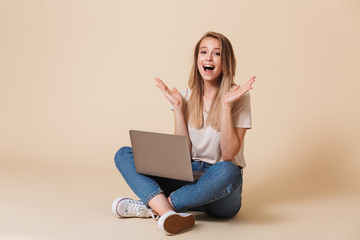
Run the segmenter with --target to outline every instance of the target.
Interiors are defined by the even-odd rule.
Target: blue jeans
[[[137,196],[142,200],[145,205],[155,196],[162,193],[167,197],[170,196],[171,202],[176,211],[195,210],[202,211],[212,216],[226,218],[235,216],[241,208],[242,180],[242,169],[230,162],[225,161],[219,162],[213,165],[200,161],[192,161],[192,168],[196,171],[203,171],[204,173],[200,179],[194,182],[190,182],[172,179],[150,176],[137,173],[135,167],[132,148],[128,147],[124,147],[119,149],[115,156],[115,164],[127,183]]]

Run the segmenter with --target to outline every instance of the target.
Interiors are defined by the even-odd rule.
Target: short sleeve
[[[232,115],[234,127],[251,129],[252,126],[251,117],[250,94],[247,91],[240,99],[234,103],[232,110]]]

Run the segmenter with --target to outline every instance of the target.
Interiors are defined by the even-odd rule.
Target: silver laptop
[[[129,130],[134,157],[136,172],[143,174],[181,180],[188,181],[194,181],[200,178],[203,172],[192,171],[190,150],[187,137],[183,136],[159,133],[141,131],[133,130]]]

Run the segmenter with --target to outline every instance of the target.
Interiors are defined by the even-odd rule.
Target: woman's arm
[[[189,144],[190,151],[190,153],[192,148],[191,141],[189,137],[188,131],[185,119],[184,110],[184,103],[183,98],[176,88],[174,88],[171,90],[158,78],[155,79],[155,80],[157,84],[156,85],[164,94],[173,106],[174,118],[174,134],[176,135],[180,135],[187,136]]]
[[[174,107],[174,134],[177,135],[187,136],[189,144],[190,152],[191,153],[192,148],[192,144],[189,136],[187,127],[185,119],[184,111],[183,106],[178,106],[180,107]]]
[[[232,160],[239,151],[247,129],[243,128],[235,128],[233,125],[231,110],[223,108],[222,115],[221,124],[220,143],[220,147],[222,155],[222,160],[227,161]]]
[[[221,120],[220,147],[222,155],[222,159],[225,161],[233,159],[240,149],[246,132],[246,128],[235,128],[233,124],[232,115],[231,111],[233,103],[240,98],[247,92],[252,89],[252,85],[255,80],[255,75],[249,79],[249,80],[243,87],[235,86],[225,95],[223,103],[223,107],[221,115]]]

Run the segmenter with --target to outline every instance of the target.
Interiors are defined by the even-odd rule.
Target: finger
[[[158,83],[155,85],[155,86],[159,88],[161,90],[165,89],[163,87],[163,86]]]
[[[231,87],[229,91],[229,92],[233,92],[237,90],[237,88],[238,90],[240,86],[238,85],[234,85],[236,86]]]
[[[159,78],[155,78],[156,86],[161,87],[159,86],[165,85],[163,83]]]
[[[171,102],[173,101],[173,97],[171,93],[167,92],[167,91],[160,88],[166,98]]]
[[[165,89],[163,86],[162,90],[166,97],[171,101],[173,100],[174,96],[175,92],[176,94],[175,89],[177,92],[176,88],[173,88],[172,90],[168,88],[165,86]]]
[[[179,94],[180,96],[180,93],[174,86],[173,89],[172,89],[175,94]]]
[[[248,83],[249,83],[253,84],[251,83],[255,82],[255,80],[256,76],[252,76],[248,81]]]
[[[239,98],[249,91],[249,90],[253,88],[250,86],[246,87],[244,87],[235,92],[233,96],[236,96],[234,97]]]
[[[162,83],[158,83],[156,86],[160,88],[164,93],[169,93],[170,91],[167,86]]]
[[[157,83],[156,86],[157,87],[162,91],[165,91],[165,89],[163,85],[159,83]]]
[[[154,80],[158,83],[157,84],[163,85],[162,86],[166,85],[158,78]]]
[[[241,87],[239,86],[241,85],[237,85],[237,86],[233,91],[229,92],[229,96],[233,96],[238,95],[239,92],[243,91],[243,90],[245,87],[245,85]]]
[[[229,97],[237,99],[244,95],[247,92],[252,89],[251,84],[250,86],[246,85],[242,86],[244,87],[239,88],[235,91],[229,95]]]
[[[163,83],[161,79],[157,77],[155,79],[156,82]]]
[[[248,88],[252,87],[252,86],[255,81],[255,79],[249,79],[247,83],[242,87],[244,88]]]
[[[166,95],[167,95],[171,92],[170,91],[167,87],[161,80],[157,78],[156,81],[157,82],[156,87],[157,87]]]
[[[160,79],[159,78],[155,78],[155,80],[159,85],[165,89],[167,88],[167,87],[164,82]]]
[[[162,82],[161,79],[157,78],[155,78],[155,82],[159,83],[160,84]]]
[[[166,90],[163,88],[164,87],[159,84],[157,84],[156,87],[158,87],[162,92],[165,96],[167,95]]]
[[[254,82],[256,77],[257,76],[253,76],[245,83],[247,84],[251,82]]]

